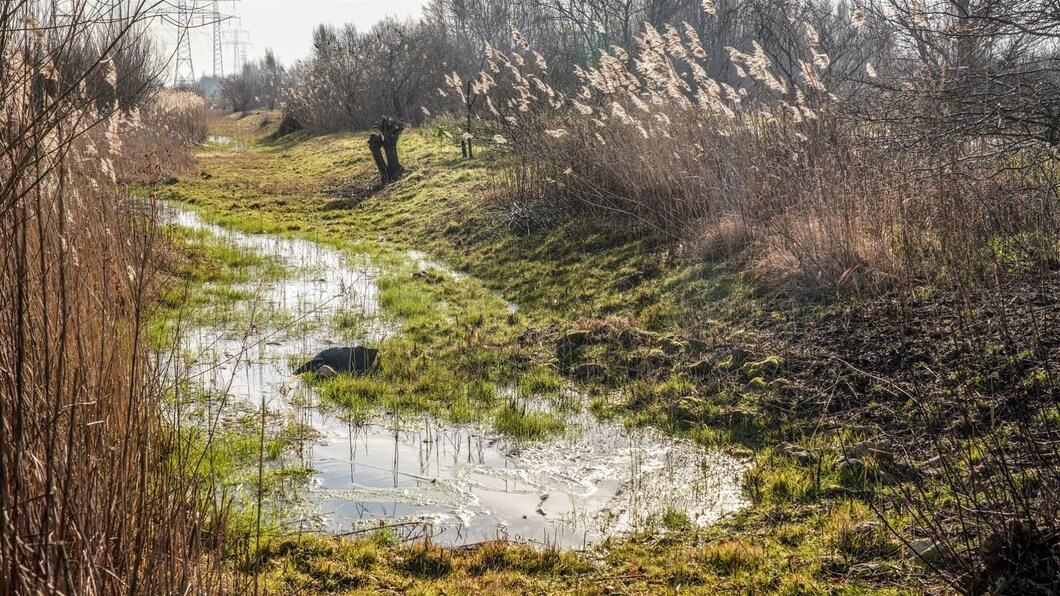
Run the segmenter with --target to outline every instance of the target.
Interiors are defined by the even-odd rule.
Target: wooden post
[[[463,157],[469,159],[473,158],[472,133],[472,111],[478,96],[473,91],[473,86],[471,81],[466,82],[466,90],[465,94],[466,102],[466,126],[464,140],[462,143],[462,149]]]

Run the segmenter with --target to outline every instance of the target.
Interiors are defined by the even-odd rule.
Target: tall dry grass
[[[909,103],[909,118],[876,125],[854,116],[873,107],[861,99],[842,100],[826,86],[830,61],[810,24],[801,24],[804,58],[793,81],[778,75],[764,49],[749,39],[746,49],[730,48],[727,68],[739,83],[731,85],[707,73],[707,52],[691,26],[654,28],[646,24],[646,32],[629,51],[615,47],[589,69],[575,69],[581,84],[579,93],[565,93],[549,85],[552,69],[517,30],[512,33],[522,50],[509,55],[488,48],[484,69],[472,83],[473,92],[486,102],[481,115],[496,146],[517,156],[508,178],[520,218],[546,218],[557,211],[585,213],[647,228],[681,241],[698,254],[733,259],[773,285],[822,291],[877,290],[924,281],[978,282],[998,266],[996,247],[1015,243],[1043,264],[1056,256],[1057,199],[1050,165],[1038,157],[990,150],[990,140],[957,138],[942,130],[925,130],[911,110],[942,109]],[[464,83],[454,74],[447,77],[449,93],[464,100]],[[919,81],[907,81],[902,93],[916,97]]]
[[[122,183],[122,177],[148,175],[201,133],[201,109],[163,93],[150,101],[145,87],[137,93],[117,94],[124,80],[151,80],[152,72],[120,73],[110,57],[136,43],[143,23],[141,11],[118,15],[99,3],[71,2],[69,16],[58,16],[38,3],[14,2],[0,8],[0,254],[0,592],[20,594],[182,593],[213,590],[219,574],[200,563],[210,551],[208,528],[221,525],[196,480],[173,472],[181,469],[182,444],[162,422],[163,384],[147,361],[142,340],[147,305],[154,298],[163,249],[157,229]],[[70,64],[83,64],[83,70],[71,71]]]
[[[195,161],[186,148],[205,142],[208,133],[205,100],[196,93],[166,89],[154,94],[141,108],[122,113],[119,125],[122,132],[122,159],[118,160],[118,175],[122,180],[148,183],[155,182],[191,168]]]

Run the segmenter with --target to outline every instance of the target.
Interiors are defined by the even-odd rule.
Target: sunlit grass
[[[657,240],[584,221],[562,221],[552,230],[526,236],[509,233],[480,202],[491,181],[487,160],[460,161],[459,149],[413,129],[402,140],[410,175],[385,191],[364,192],[349,200],[323,197],[315,189],[351,188],[375,179],[359,134],[303,136],[201,161],[210,178],[189,178],[161,190],[161,196],[186,202],[211,221],[246,231],[309,239],[362,256],[374,268],[383,318],[394,332],[380,343],[379,369],[361,377],[345,376],[317,382],[326,405],[361,421],[383,412],[425,412],[456,422],[487,423],[495,432],[534,441],[563,432],[568,406],[548,406],[567,399],[588,400],[594,415],[653,425],[712,446],[740,442],[756,445],[765,437],[791,430],[770,428],[756,409],[765,390],[750,388],[739,367],[725,368],[726,353],[707,363],[718,372],[708,393],[682,360],[682,347],[660,351],[670,335],[697,326],[710,330],[709,341],[753,341],[755,323],[771,316],[752,279],[717,264],[659,260]],[[756,505],[706,534],[676,511],[660,517],[656,530],[670,534],[664,542],[650,532],[609,543],[600,556],[607,574],[626,577],[643,592],[661,587],[721,586],[748,591],[768,587],[798,593],[827,592],[834,577],[817,560],[833,551],[842,531],[831,517],[777,518],[778,507],[799,507],[808,510],[858,486],[843,483],[830,459],[818,484],[816,472],[780,458],[744,482]],[[586,560],[570,554],[528,557],[516,546],[483,547],[466,553],[433,548],[408,551],[376,536],[363,541],[319,542],[271,542],[269,581],[287,590],[309,585],[309,591],[365,585],[407,590],[425,586],[459,585],[488,591],[579,586],[579,579],[560,569],[581,569]],[[675,359],[672,368],[628,380],[611,371],[608,378],[583,385],[556,368],[555,331],[610,317],[623,320],[640,333],[628,345],[615,338],[583,350],[612,371],[623,371],[631,354],[644,361]],[[353,311],[334,320],[344,338],[359,339],[374,322]],[[470,276],[462,279],[409,259],[408,249],[421,250]],[[501,296],[519,306],[513,314]],[[769,353],[753,358],[755,364],[769,360]],[[756,535],[750,543],[732,536]]]
[[[565,426],[563,421],[551,412],[531,410],[524,406],[508,403],[497,412],[495,426],[497,431],[508,436],[529,440],[537,440],[545,438],[562,430]]]

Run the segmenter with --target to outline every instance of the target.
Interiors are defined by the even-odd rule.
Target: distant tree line
[[[552,66],[548,83],[557,90],[574,92],[581,83],[573,70],[590,66],[606,54],[620,57],[631,68],[639,58],[633,51],[648,26],[661,31],[669,24],[695,33],[702,42],[700,64],[713,80],[735,86],[742,78],[726,47],[750,52],[752,41],[759,43],[778,79],[791,87],[804,77],[804,61],[827,55],[828,65],[820,70],[821,85],[843,100],[874,99],[859,104],[868,118],[907,119],[912,113],[958,132],[993,133],[1006,137],[1060,144],[1060,103],[1056,73],[1060,10],[1049,0],[715,0],[431,0],[417,20],[386,19],[364,32],[351,25],[320,25],[315,31],[311,55],[285,69],[271,54],[223,82],[222,96],[233,110],[281,107],[309,130],[322,131],[368,127],[387,114],[417,125],[431,114],[454,111],[454,101],[439,90],[446,75],[455,75],[469,90],[484,68],[487,46],[509,54],[513,51],[513,28],[533,43],[535,54]],[[816,32],[812,51],[804,29],[807,23]]]
[[[232,109],[241,110],[282,105],[308,129],[322,131],[368,127],[387,114],[417,125],[434,112],[452,110],[453,101],[439,92],[445,75],[456,74],[462,82],[473,81],[485,65],[485,48],[492,47],[507,53],[513,50],[512,27],[522,33],[546,62],[556,66],[549,83],[566,91],[579,82],[572,67],[586,67],[616,47],[630,49],[647,24],[659,29],[668,23],[688,22],[705,42],[708,69],[720,80],[737,76],[728,63],[725,47],[756,38],[781,65],[785,77],[798,78],[797,58],[803,45],[796,23],[809,20],[822,35],[821,45],[836,61],[829,77],[846,81],[863,77],[857,72],[867,57],[877,55],[892,42],[885,36],[852,35],[848,24],[853,13],[849,3],[824,0],[790,3],[777,0],[717,0],[714,16],[704,12],[701,0],[538,0],[524,3],[511,0],[431,0],[418,20],[385,19],[364,33],[352,25],[318,25],[311,55],[285,69],[270,55],[223,82],[223,97]]]
[[[242,112],[257,108],[276,109],[280,104],[285,94],[283,87],[286,72],[271,50],[267,50],[265,56],[259,61],[245,64],[239,74],[222,79],[219,88],[220,96],[231,110]]]

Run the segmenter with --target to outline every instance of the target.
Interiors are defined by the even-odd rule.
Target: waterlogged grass
[[[544,438],[560,431],[564,428],[564,420],[551,411],[536,411],[524,405],[508,402],[496,415],[495,427],[497,431],[506,435],[527,440],[534,440]]]
[[[285,460],[283,456],[297,447],[320,437],[316,430],[291,416],[266,412],[264,420],[259,411],[227,404],[219,416],[218,410],[222,405],[217,398],[195,391],[182,390],[181,398],[170,403],[174,411],[180,410],[181,423],[179,440],[184,468],[174,473],[212,487],[219,505],[227,507],[228,520],[223,532],[228,538],[226,549],[245,543],[246,536],[261,534],[265,540],[287,533],[283,523],[290,517],[291,498],[312,474],[312,470]],[[259,506],[262,526],[258,526]]]
[[[169,237],[181,259],[180,266],[174,272],[178,278],[205,284],[210,283],[220,286],[228,286],[247,283],[256,280],[267,281],[281,279],[288,271],[277,258],[260,254],[234,245],[204,229],[193,229],[174,225],[166,226],[165,234]]]
[[[561,417],[522,407],[522,399],[554,397],[572,383],[588,396],[590,408],[598,416],[623,418],[630,424],[651,424],[691,438],[746,454],[739,444],[756,446],[755,465],[744,481],[753,507],[704,531],[676,512],[661,517],[650,530],[604,544],[585,555],[490,543],[466,549],[397,545],[383,532],[355,540],[267,539],[257,572],[273,591],[312,593],[391,590],[430,593],[504,592],[653,593],[676,591],[803,594],[920,593],[926,587],[924,569],[868,521],[866,503],[874,498],[874,463],[855,473],[840,468],[835,449],[838,437],[826,431],[808,438],[794,420],[762,413],[762,401],[781,403],[789,391],[782,359],[772,360],[772,346],[755,330],[784,322],[788,314],[775,308],[751,279],[720,264],[681,259],[680,250],[654,234],[615,230],[605,222],[570,219],[544,232],[528,234],[491,197],[492,158],[461,160],[458,147],[425,131],[411,130],[401,140],[409,175],[385,190],[373,190],[374,168],[364,149],[364,134],[293,135],[274,143],[260,140],[270,129],[257,114],[248,123],[230,116],[218,121],[218,131],[235,130],[257,144],[236,153],[212,147],[202,155],[200,175],[157,189],[159,197],[186,203],[214,222],[242,230],[302,237],[367,256],[379,269],[380,307],[400,333],[382,343],[379,369],[365,376],[316,381],[326,399],[354,417],[384,410],[424,410],[457,420],[492,420],[498,430],[531,439],[558,431]],[[343,337],[360,338],[373,323],[354,311],[335,319]],[[471,276],[458,280],[447,271],[410,260],[408,250],[422,251]],[[812,462],[775,449],[771,445],[791,437],[813,452]],[[565,335],[574,330],[579,343],[561,355]],[[516,399],[498,398],[499,387],[514,388]],[[893,527],[905,528],[908,521],[889,513]],[[735,346],[752,346],[754,354],[725,346]]]
[[[399,183],[383,191],[371,190],[375,175],[363,152],[363,141],[358,135],[292,136],[275,143],[262,143],[246,151],[204,156],[200,174],[159,189],[158,196],[190,204],[211,221],[252,233],[263,232],[307,238],[366,255],[379,269],[379,300],[385,316],[400,325],[402,338],[413,341],[413,350],[403,343],[389,350],[393,357],[432,360],[428,376],[451,388],[446,368],[458,374],[516,386],[525,393],[545,392],[558,384],[535,369],[524,384],[518,378],[554,356],[548,333],[534,333],[534,341],[523,341],[523,335],[578,316],[602,316],[612,313],[648,313],[644,324],[662,328],[673,306],[645,308],[646,303],[670,299],[652,241],[633,237],[617,238],[603,226],[598,230],[574,229],[567,225],[547,235],[518,236],[501,227],[482,200],[490,188],[492,160],[488,157],[465,161],[459,157],[459,148],[427,131],[411,130],[403,136],[402,147],[412,171]],[[460,280],[429,266],[419,267],[406,254],[409,249],[423,250],[474,276]],[[338,321],[342,336],[356,341],[371,323],[355,313],[346,313]],[[454,390],[442,390],[437,409],[457,403]],[[230,116],[218,124],[221,131],[239,125]],[[520,305],[517,313],[509,313],[509,301]],[[593,262],[581,257],[593,253]]]
[[[344,377],[320,383],[324,399],[363,417],[368,409],[383,407],[403,412],[428,412],[455,421],[490,420],[496,408],[496,386],[517,386],[531,359],[516,339],[529,326],[524,315],[509,312],[507,303],[484,285],[411,257],[406,247],[366,233],[346,237],[309,228],[320,218],[306,219],[295,227],[273,217],[274,213],[262,209],[255,217],[238,217],[208,208],[204,214],[214,222],[252,233],[262,232],[305,237],[363,256],[375,272],[382,322],[373,320],[358,309],[339,313],[334,322],[341,337],[356,342],[380,324],[397,329],[397,333],[377,346],[381,351],[378,370],[367,377],[355,379]],[[556,378],[548,379],[538,370],[529,382],[534,392],[559,384]],[[219,176],[187,180],[164,191],[214,183]],[[232,155],[233,160],[243,159],[242,154]]]
[[[178,226],[168,226],[165,231],[173,246],[165,273],[165,284],[157,299],[150,317],[146,335],[150,346],[157,350],[169,349],[182,329],[199,326],[245,327],[252,319],[261,321],[264,316],[283,316],[279,313],[267,313],[251,308],[255,294],[254,285],[283,278],[291,273],[278,259],[239,248],[206,230],[194,230]]]
[[[256,413],[250,412],[243,419],[226,421],[223,427],[212,429],[205,420],[203,425],[190,426],[185,429],[183,439],[196,455],[193,461],[200,462],[198,472],[205,470],[217,485],[232,485],[256,482],[258,460],[275,461],[287,450],[316,436],[312,428],[291,420],[271,420],[267,422],[267,431],[263,441],[260,434],[260,420]],[[297,468],[298,473],[305,473],[304,468]]]
[[[290,518],[291,498],[313,472],[282,457],[317,437],[315,430],[291,416],[267,412],[263,420],[260,412],[246,404],[235,404],[191,387],[187,382],[179,382],[170,398],[170,417],[181,419],[179,440],[185,468],[176,472],[213,488],[218,504],[228,509],[228,522],[222,533],[230,539],[225,546],[246,545],[246,536],[261,534],[265,537],[287,533],[282,521]],[[291,325],[291,313],[264,307],[256,299],[260,285],[276,282],[294,274],[277,258],[235,246],[227,238],[205,231],[169,225],[164,232],[174,247],[165,263],[164,282],[146,328],[146,337],[154,349],[162,353],[179,349],[179,337],[197,328],[208,327],[241,333],[253,325]],[[180,354],[188,363],[195,355]]]
[[[488,375],[469,376],[457,368],[435,358],[416,357],[421,353],[416,343],[403,338],[395,338],[381,343],[379,362],[376,369],[362,376],[341,375],[328,380],[306,379],[317,386],[323,401],[340,407],[348,415],[358,419],[367,419],[371,414],[382,411],[409,413],[429,413],[437,417],[459,423],[487,421],[500,402],[497,396],[497,384],[488,379]]]
[[[528,371],[519,378],[519,388],[521,393],[526,396],[547,396],[556,394],[563,386],[564,382],[561,376],[557,372],[555,368],[547,365],[538,365]]]

